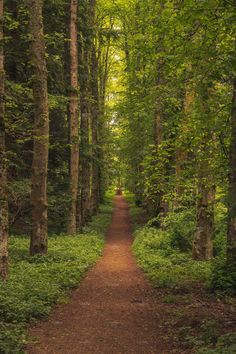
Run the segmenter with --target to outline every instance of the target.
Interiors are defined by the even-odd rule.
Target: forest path
[[[110,227],[107,233],[107,241],[103,256],[93,269],[89,271],[77,290],[73,292],[71,302],[65,305],[58,306],[48,320],[37,325],[29,333],[38,339],[38,343],[30,345],[27,350],[27,354],[68,354],[157,354],[164,353],[158,344],[161,339],[158,335],[158,327],[160,312],[158,306],[156,290],[152,288],[142,272],[137,266],[131,251],[132,239],[131,223],[127,203],[122,196],[116,196],[114,200],[115,207]]]

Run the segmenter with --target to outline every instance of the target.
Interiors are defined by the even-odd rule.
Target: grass
[[[0,283],[0,353],[5,354],[23,353],[22,348],[27,341],[26,332],[26,325],[30,322],[43,318],[49,314],[53,306],[57,303],[65,300],[68,290],[77,287],[87,269],[95,263],[101,254],[104,244],[104,234],[110,222],[112,209],[110,201],[108,204],[101,206],[99,214],[93,218],[92,222],[88,226],[84,228],[83,233],[74,236],[66,235],[52,235],[49,239],[49,251],[47,256],[42,256],[30,257],[28,253],[29,239],[23,236],[19,237],[11,236],[9,248],[10,252],[10,277],[7,283]]]

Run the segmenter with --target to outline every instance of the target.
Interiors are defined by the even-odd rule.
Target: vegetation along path
[[[47,353],[105,354],[118,353],[125,354],[140,353],[145,354],[164,353],[158,344],[158,313],[159,315],[156,293],[137,266],[131,251],[132,237],[128,206],[122,196],[116,196],[114,201],[115,207],[112,222],[107,234],[107,244],[102,258],[93,269],[89,272],[79,288],[73,294],[70,304],[58,307],[48,321],[40,324],[31,330],[31,334],[37,338],[39,342],[28,347],[28,354]]]

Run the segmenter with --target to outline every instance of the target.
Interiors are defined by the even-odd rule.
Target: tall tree
[[[197,213],[196,224],[196,228],[194,236],[192,252],[193,259],[198,260],[207,260],[213,258],[213,246],[214,224],[214,212],[215,188],[212,168],[211,167],[214,154],[214,137],[211,126],[211,121],[212,115],[209,102],[210,98],[210,94],[213,90],[211,89],[212,84],[207,82],[206,84],[202,85],[199,96],[199,114],[201,118],[199,121],[200,125],[199,139],[198,146],[196,150],[197,168],[198,190]]]
[[[234,78],[233,83],[233,98],[232,102],[231,125],[231,142],[230,146],[229,167],[230,171],[229,176],[229,195],[228,210],[229,212],[228,217],[227,250],[227,258],[230,263],[236,264],[236,197],[235,199],[236,193],[236,78]]]
[[[82,39],[82,47],[79,58],[80,66],[80,96],[81,118],[80,124],[81,136],[80,150],[81,170],[81,218],[80,222],[82,226],[89,221],[91,214],[91,158],[90,143],[91,137],[90,132],[91,124],[91,84],[90,86],[91,78],[90,73],[91,47],[91,20],[90,1],[88,0],[84,2],[83,9],[83,25],[81,33]]]
[[[70,156],[70,186],[71,200],[69,216],[68,233],[71,234],[76,234],[76,218],[77,212],[76,212],[78,193],[79,164],[79,115],[78,79],[78,50],[77,27],[77,0],[71,0],[70,5],[70,81],[69,108],[70,134],[70,145],[71,149]]]
[[[0,277],[6,280],[8,273],[8,214],[7,191],[7,174],[6,167],[5,144],[5,131],[4,112],[5,108],[4,99],[4,63],[3,40],[3,0],[0,0]]]
[[[96,36],[95,19],[95,12],[96,0],[90,0],[91,22],[92,35],[91,44],[91,97],[91,118],[92,140],[92,188],[91,193],[92,203],[91,207],[94,214],[96,212],[99,204],[99,181],[100,183],[99,174],[99,162],[98,139],[98,132],[100,113],[100,109],[99,105],[100,101],[99,99],[98,76],[98,60],[96,50],[95,40]]]
[[[189,154],[188,149],[186,142],[186,137],[188,137],[189,131],[189,127],[191,111],[194,100],[194,91],[189,77],[186,78],[185,89],[182,111],[182,115],[179,128],[178,143],[176,149],[176,164],[175,168],[176,178],[176,198],[175,202],[176,206],[180,205],[182,196],[184,192],[184,178],[183,174],[185,170],[185,165],[189,158]],[[186,74],[191,74],[192,68],[191,64],[188,64]]]
[[[33,92],[35,108],[34,129],[34,144],[33,153],[32,176],[32,192],[31,196],[32,204],[32,231],[30,249],[31,255],[39,254],[43,254],[47,253],[47,228],[48,224],[47,213],[47,183],[48,161],[49,137],[49,118],[48,101],[47,76],[46,59],[42,12],[43,0],[28,0],[27,2],[29,14],[29,30],[31,42],[30,51],[32,60],[33,76]]]

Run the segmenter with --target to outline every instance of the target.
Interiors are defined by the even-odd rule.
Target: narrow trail
[[[137,266],[131,251],[132,239],[131,224],[127,204],[122,196],[116,196],[114,200],[115,207],[110,228],[107,234],[107,241],[103,256],[93,269],[89,271],[77,290],[73,292],[72,298],[69,304],[58,306],[47,321],[42,322],[31,329],[30,334],[38,339],[38,343],[28,346],[27,354],[75,354],[159,354],[164,352],[158,346],[158,312],[157,295],[142,272]]]

